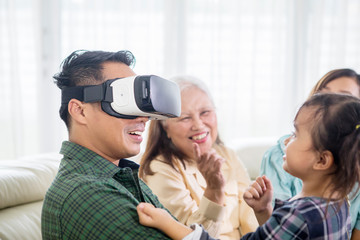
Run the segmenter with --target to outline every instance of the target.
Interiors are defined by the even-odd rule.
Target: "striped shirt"
[[[347,202],[343,202],[339,208],[338,202],[331,201],[328,206],[325,199],[316,197],[307,197],[289,201],[281,201],[276,199],[275,207],[273,213],[267,222],[258,228],[255,232],[247,234],[242,239],[279,239],[283,240],[292,239],[316,239],[321,240],[332,239],[336,240],[349,239],[351,228],[351,222],[349,212],[349,206]]]
[[[58,174],[47,192],[44,201],[42,212],[42,233],[43,239],[85,239],[89,240],[94,239],[168,239],[168,237],[158,230],[140,225],[136,208],[139,202],[147,202],[152,204],[157,207],[163,208],[157,198],[151,191],[143,181],[138,178],[138,165],[133,162],[123,159],[120,160],[119,167],[90,150],[75,143],[64,141],[60,152],[64,157],[61,162]]]

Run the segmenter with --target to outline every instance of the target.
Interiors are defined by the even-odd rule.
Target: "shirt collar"
[[[60,153],[64,155],[64,159],[68,159],[80,162],[82,162],[83,166],[87,168],[91,168],[95,174],[100,175],[112,176],[117,173],[121,169],[119,167],[89,149],[75,143],[68,141],[64,141],[61,148]]]
[[[121,168],[125,168],[128,167],[133,170],[138,170],[140,166],[140,165],[130,160],[125,159],[121,159],[119,162],[118,166]]]

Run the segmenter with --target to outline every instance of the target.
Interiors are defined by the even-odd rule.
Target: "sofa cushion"
[[[0,210],[0,239],[5,240],[14,240],[18,239],[37,240],[42,239],[41,234],[41,213],[43,201],[38,201],[36,202],[30,203],[13,207]]]
[[[56,153],[52,153],[48,154],[42,154],[14,160],[0,160],[0,209],[26,203],[43,200],[46,192],[57,173],[61,158],[61,155]]]

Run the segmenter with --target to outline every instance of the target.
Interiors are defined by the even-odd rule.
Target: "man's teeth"
[[[139,131],[132,131],[134,132],[129,132],[129,134],[134,135],[140,135],[143,133]]]
[[[206,137],[207,133],[202,133],[204,134],[197,135],[192,137],[193,140],[200,140]]]

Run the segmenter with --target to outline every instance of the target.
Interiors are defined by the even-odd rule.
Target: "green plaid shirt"
[[[158,230],[153,228],[142,226],[139,222],[136,207],[140,202],[148,202],[153,204],[154,206],[164,208],[146,184],[138,178],[138,165],[130,161],[122,159],[119,167],[86,148],[71,142],[64,141],[60,152],[64,157],[61,162],[58,174],[46,194],[44,201],[42,212],[42,235],[43,239],[74,239],[168,239],[168,237]]]

